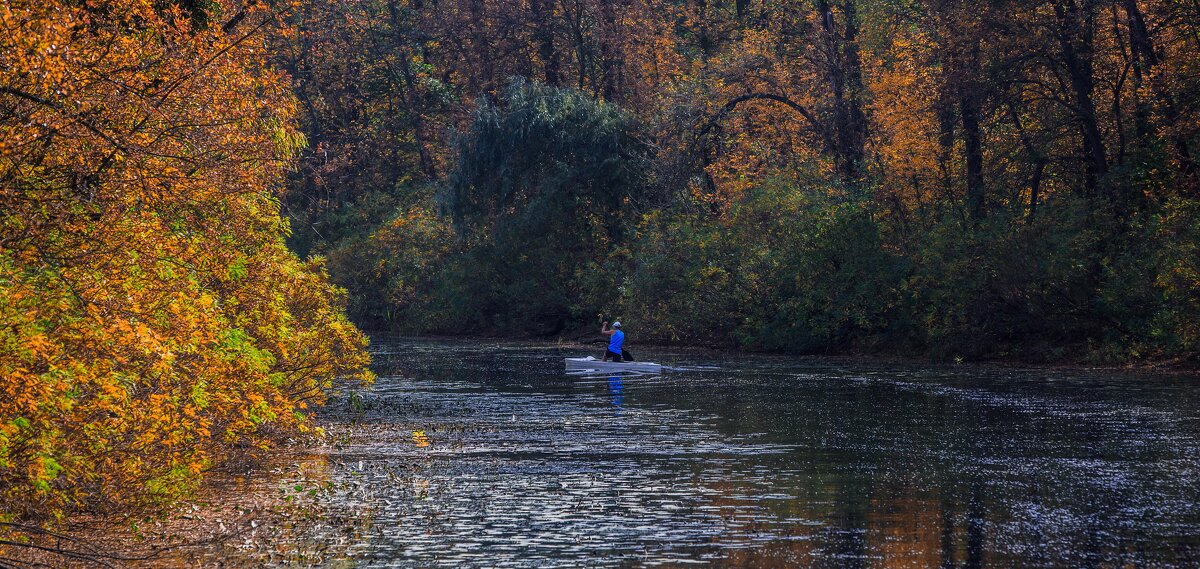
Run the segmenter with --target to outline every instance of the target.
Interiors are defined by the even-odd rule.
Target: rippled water
[[[733,567],[868,567],[1099,566],[1194,567],[1200,565],[1200,386],[1194,378],[1104,373],[832,364],[781,358],[658,352],[638,355],[672,366],[660,376],[609,377],[567,376],[560,358],[588,351],[567,347],[376,339],[377,382],[361,399],[333,406],[323,420],[338,443],[324,454],[328,491],[319,496],[355,523],[342,563],[366,567],[456,566],[683,566],[697,563]],[[345,532],[335,524],[309,529],[316,542]]]

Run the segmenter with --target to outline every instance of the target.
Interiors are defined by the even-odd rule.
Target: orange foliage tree
[[[152,0],[52,1],[13,0],[0,5],[0,522],[43,523],[77,511],[128,512],[176,499],[193,489],[203,472],[237,449],[268,445],[276,435],[309,428],[303,410],[323,399],[336,378],[369,379],[364,337],[343,316],[344,292],[328,284],[320,259],[302,262],[284,247],[288,224],[281,218],[279,200],[285,174],[305,139],[293,126],[296,106],[287,77],[267,64],[263,31],[277,23],[267,3],[212,2],[205,8]]]

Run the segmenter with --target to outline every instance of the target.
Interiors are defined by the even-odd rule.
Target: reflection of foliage
[[[61,2],[9,2],[0,12],[4,33],[0,40],[0,164],[5,172],[0,191],[0,520],[48,521],[79,510],[134,514],[192,492],[203,471],[226,457],[308,427],[304,409],[322,401],[335,378],[365,377],[364,337],[342,315],[345,293],[329,284],[321,261],[301,262],[285,248],[278,199],[286,166],[305,143],[292,124],[294,102],[285,79],[265,65],[261,31],[272,20],[266,5],[221,2],[205,14],[231,16],[225,26],[207,25],[169,3],[116,0],[98,6]]]

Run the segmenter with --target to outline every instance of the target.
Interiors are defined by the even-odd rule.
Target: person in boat
[[[616,362],[629,361],[633,361],[632,355],[624,349],[624,333],[621,329],[621,323],[618,321],[613,323],[612,328],[608,328],[608,323],[606,320],[602,325],[601,333],[610,336],[610,342],[602,361],[612,361]]]

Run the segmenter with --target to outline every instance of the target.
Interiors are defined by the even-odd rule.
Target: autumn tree
[[[280,435],[310,428],[305,409],[321,402],[339,378],[366,379],[364,338],[343,316],[344,292],[329,285],[320,259],[301,261],[283,246],[288,224],[279,213],[285,175],[306,140],[295,128],[296,102],[286,76],[268,64],[266,30],[278,25],[276,9],[265,3],[216,2],[203,4],[116,0],[101,2],[6,2],[0,13],[0,347],[0,522],[41,525],[79,511],[133,516],[190,493],[203,473],[234,453],[270,444]]]

